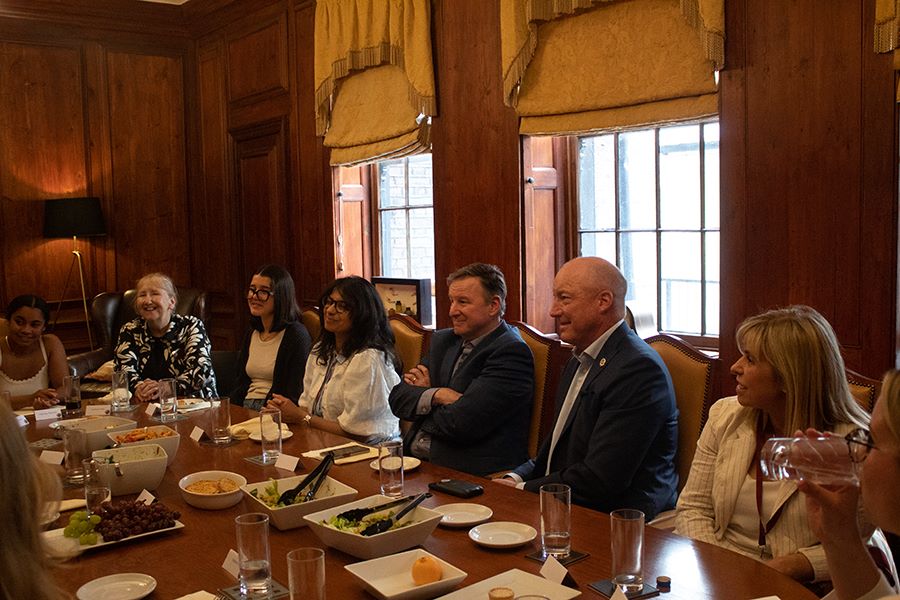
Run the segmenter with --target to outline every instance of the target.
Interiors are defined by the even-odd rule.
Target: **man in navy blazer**
[[[505,307],[506,287],[502,272],[494,265],[475,263],[455,272],[448,277],[452,329],[439,330],[433,335],[428,355],[421,364],[407,372],[390,394],[389,401],[395,416],[414,422],[404,437],[405,453],[465,472],[482,475],[512,468],[528,458],[527,445],[533,398],[533,358],[530,350],[517,331],[502,320]]]
[[[614,265],[600,258],[582,257],[565,263],[554,281],[554,301],[550,315],[558,319],[561,339],[575,346],[575,355],[566,367],[557,395],[556,420],[552,434],[543,441],[536,458],[523,464],[497,481],[533,491],[548,483],[570,484],[573,502],[605,512],[621,508],[633,508],[643,511],[648,521],[661,511],[674,507],[677,491],[677,477],[674,460],[677,444],[677,410],[670,376],[659,355],[624,323],[627,282]]]

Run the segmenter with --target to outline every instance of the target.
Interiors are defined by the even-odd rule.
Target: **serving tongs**
[[[312,499],[326,477],[329,470],[333,463],[333,456],[326,456],[312,472],[308,475],[295,487],[282,493],[278,499],[278,504],[291,505],[296,497],[305,487],[311,486],[304,499],[304,502]]]
[[[411,501],[395,515],[386,519],[379,520],[371,524],[359,533],[363,536],[372,536],[387,531],[392,527],[403,517],[427,498],[433,495],[427,492],[417,496]]]
[[[365,508],[356,508],[345,511],[335,516],[339,519],[344,519],[352,523],[357,523],[367,516],[371,514],[379,512],[383,510],[404,504],[416,498],[415,494],[398,499],[383,504]]]

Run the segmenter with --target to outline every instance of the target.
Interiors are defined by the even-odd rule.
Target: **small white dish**
[[[405,456],[403,458],[403,468],[404,472],[412,471],[417,468],[421,465],[421,460],[415,457]],[[370,463],[370,466],[373,470],[378,471],[379,467],[377,458]],[[385,460],[393,459],[395,460],[399,457],[389,457]]]
[[[147,596],[155,590],[157,583],[155,579],[149,575],[137,573],[118,573],[93,580],[81,586],[76,592],[78,600],[138,600]]]
[[[553,582],[542,577],[516,569],[511,569],[495,576],[465,587],[439,598],[443,600],[470,600],[474,598],[486,598],[489,591],[496,587],[509,587],[517,597],[528,594],[540,595],[552,600],[567,600],[581,596],[581,592]]]
[[[249,434],[249,439],[257,442],[261,442],[261,435],[259,431],[254,431]],[[293,432],[289,430],[282,429],[281,436],[282,440],[290,439],[293,435]]]
[[[460,583],[466,577],[467,573],[422,549],[418,548],[409,551],[344,566],[371,594],[382,600],[421,600],[433,598],[437,595],[448,591]],[[414,562],[422,556],[430,556],[442,566],[442,577],[439,581],[416,586],[412,580],[411,569]]]
[[[523,523],[502,521],[483,524],[472,528],[468,533],[469,537],[479,545],[495,548],[512,548],[520,546],[532,541],[538,535],[534,528]]]
[[[438,506],[433,509],[443,515],[440,525],[447,527],[463,527],[476,525],[484,522],[490,519],[494,512],[489,507],[475,503],[455,503]]]

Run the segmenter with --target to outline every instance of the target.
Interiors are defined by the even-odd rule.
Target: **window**
[[[629,282],[628,305],[652,313],[660,330],[685,335],[704,345],[716,345],[719,325],[719,129],[717,121],[698,124],[679,125],[579,138],[578,177],[578,242],[581,255],[603,257],[616,262]]]
[[[381,275],[388,277],[409,278],[429,278],[434,283],[434,248],[432,162],[430,154],[422,154],[409,157],[377,163],[378,196],[377,211]]]

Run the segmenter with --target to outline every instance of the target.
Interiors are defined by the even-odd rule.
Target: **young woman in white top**
[[[297,406],[283,398],[274,397],[267,405],[281,408],[284,422],[297,422],[371,444],[399,437],[399,420],[391,411],[388,401],[389,392],[399,381],[399,361],[394,350],[394,336],[388,323],[385,310],[373,285],[361,277],[348,277],[334,280],[326,289],[319,302],[319,315],[322,328],[320,339],[315,343],[307,361],[302,394]]]
[[[57,336],[44,333],[49,317],[49,307],[43,299],[34,295],[21,295],[11,301],[6,310],[9,332],[0,341],[0,391],[10,392],[12,409],[31,408],[46,408],[59,403],[57,390],[62,388],[64,378],[68,373],[65,349]]]
[[[866,518],[885,530],[900,534],[900,372],[891,369],[885,376],[880,396],[876,404],[867,438],[848,441],[852,448],[851,456],[862,463],[860,486],[836,487],[829,489],[807,482],[800,482],[799,487],[806,495],[810,525],[824,547],[835,590],[825,598],[829,600],[855,600],[898,599],[896,582],[891,586],[882,571],[878,569],[863,541],[857,518],[860,495]],[[820,435],[815,430],[807,430],[808,435]]]

